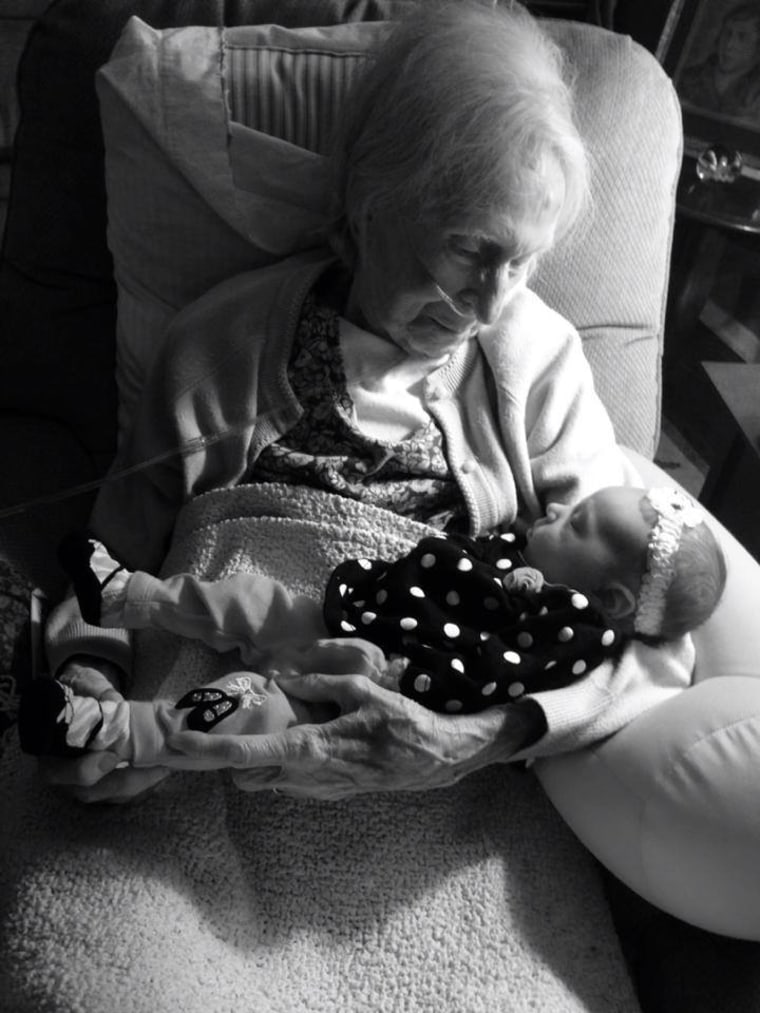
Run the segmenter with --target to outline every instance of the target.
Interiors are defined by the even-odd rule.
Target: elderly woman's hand
[[[79,801],[121,803],[133,801],[150,791],[171,772],[167,768],[117,769],[120,759],[114,752],[98,751],[69,759],[43,757],[38,760],[40,773],[44,780]],[[121,700],[121,695],[115,687],[119,684],[121,673],[118,667],[104,660],[79,656],[67,663],[58,674],[58,678],[70,685],[78,695],[92,696],[100,700]]]
[[[168,769],[160,767],[148,768],[130,768],[116,769],[119,759],[115,754],[108,752],[94,752],[75,759],[40,758],[39,767],[42,777],[50,784],[62,790],[66,794],[80,802],[120,804],[136,801],[150,792],[172,772]]]
[[[296,726],[280,733],[246,736],[180,732],[168,744],[185,755],[187,768],[234,767],[234,782],[242,789],[252,791],[276,788],[290,795],[333,800],[368,791],[416,790],[449,786],[473,771],[491,763],[505,761],[542,731],[542,712],[531,706],[496,707],[474,715],[452,716],[433,713],[396,692],[384,689],[363,676],[316,675],[277,680],[286,694],[314,703],[335,703],[341,716],[325,724]]]

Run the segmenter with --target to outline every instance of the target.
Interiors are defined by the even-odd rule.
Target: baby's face
[[[547,582],[564,584],[586,592],[600,591],[614,581],[624,581],[636,594],[651,526],[642,513],[641,505],[645,490],[616,486],[600,490],[573,506],[549,503],[545,516],[534,523],[530,530],[524,555],[529,564],[541,570]]]

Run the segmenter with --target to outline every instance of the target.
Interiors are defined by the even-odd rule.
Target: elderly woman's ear
[[[373,221],[374,213],[370,210],[365,209],[359,215],[350,215],[344,212],[336,219],[329,232],[328,237],[330,245],[343,264],[351,271],[356,267],[358,256],[362,243],[362,234]]]
[[[331,248],[344,266],[352,272],[356,264],[357,257],[358,229],[356,225],[348,219],[348,215],[342,214],[333,222],[328,232],[328,241]]]

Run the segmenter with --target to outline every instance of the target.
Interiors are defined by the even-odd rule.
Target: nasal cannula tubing
[[[236,426],[229,427],[215,434],[198,436],[184,444],[171,448],[143,461],[129,467],[111,472],[101,477],[48,494],[8,507],[0,508],[0,521],[21,514],[39,506],[48,505],[93,491],[103,486],[147,469],[165,460],[178,456],[186,456],[204,449],[225,438],[236,435],[248,428],[256,421],[267,417],[272,412],[265,412]]]
[[[185,443],[165,450],[143,461],[122,469],[109,471],[106,475],[6,507],[0,508],[0,522],[40,507],[50,505],[94,491],[105,485],[121,480],[174,457],[187,456],[205,449],[224,439],[237,435],[259,422],[274,414],[278,409],[272,408],[242,422],[211,434],[203,434],[189,440]],[[366,384],[374,379],[380,379],[382,375],[381,371],[373,371],[365,367],[353,376],[353,382],[361,381]],[[397,358],[390,363],[391,367],[405,360],[407,354],[399,348]],[[389,367],[387,363],[383,372]]]
[[[262,413],[236,426],[229,427],[217,433],[199,436],[182,445],[162,452],[146,460],[126,468],[109,472],[105,476],[76,485],[4,508],[0,508],[0,521],[19,515],[38,507],[48,505],[91,492],[107,484],[121,480],[173,457],[184,456],[197,452],[221,440],[238,434],[273,413],[273,409]],[[456,315],[464,320],[468,315],[462,311],[455,301],[438,283],[428,269],[430,277],[440,298]],[[363,371],[353,379],[364,381],[381,378],[379,373],[374,376],[370,371]],[[407,354],[400,349],[396,362],[400,363]]]

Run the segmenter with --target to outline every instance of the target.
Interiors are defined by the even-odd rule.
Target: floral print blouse
[[[385,442],[362,433],[353,420],[353,403],[348,391],[339,340],[338,313],[309,295],[304,303],[288,370],[290,382],[304,412],[297,425],[259,455],[250,480],[304,484],[365,502],[443,528],[454,526],[466,513],[459,487],[450,474],[444,451],[443,435],[432,417],[420,428],[399,442]]]

